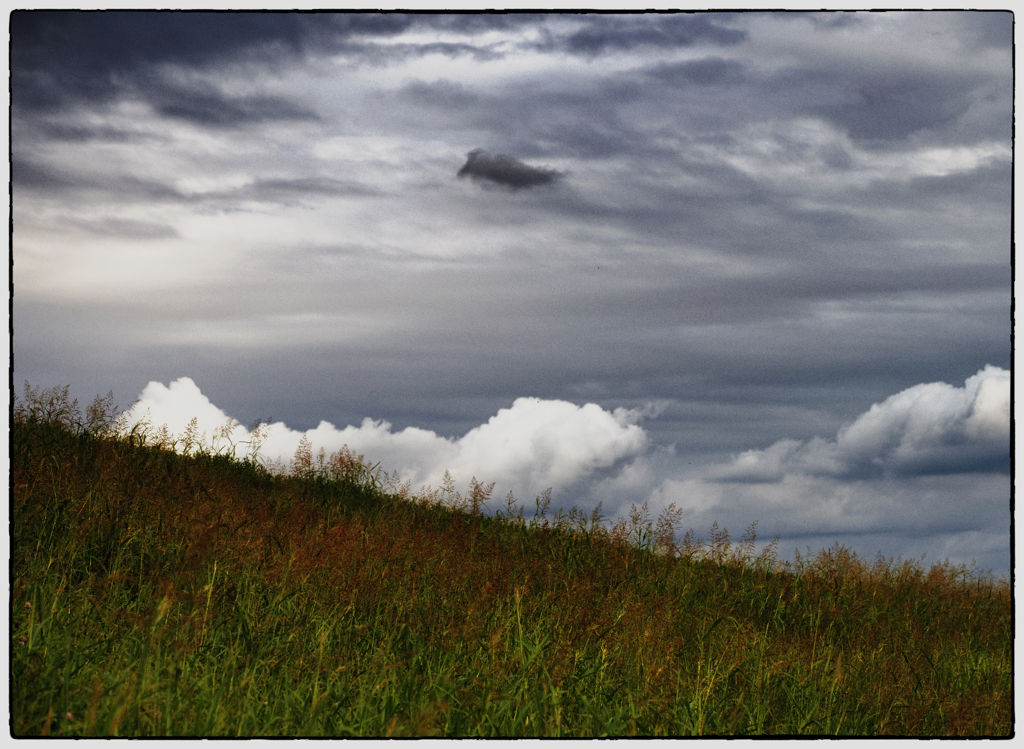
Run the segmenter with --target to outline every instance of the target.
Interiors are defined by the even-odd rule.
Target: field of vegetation
[[[165,432],[117,428],[110,397],[96,400],[83,415],[64,387],[41,392],[27,389],[15,403],[11,422],[10,723],[13,736],[115,736],[562,737],[710,735],[1013,736],[1012,627],[1010,586],[962,567],[862,558],[841,546],[783,564],[770,548],[755,555],[752,528],[739,543],[714,526],[707,539],[679,538],[681,514],[671,509],[657,520],[635,507],[628,521],[611,524],[596,513],[550,513],[548,496],[538,497],[531,517],[511,497],[494,503],[490,487],[474,481],[465,496],[449,486],[424,497],[385,483],[366,461],[348,451],[316,456],[304,442],[287,470],[267,470],[250,444],[241,459],[224,440],[207,443],[192,428],[175,443]]]

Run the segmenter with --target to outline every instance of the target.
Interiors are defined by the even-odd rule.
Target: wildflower
[[[31,603],[26,601],[25,606],[27,609],[31,609]]]
[[[73,716],[71,712],[67,712],[66,715],[68,720],[73,720]]]

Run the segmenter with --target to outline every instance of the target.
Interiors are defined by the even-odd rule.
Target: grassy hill
[[[191,441],[185,454],[171,449],[166,436],[112,431],[111,398],[98,400],[82,415],[66,389],[26,392],[13,411],[11,430],[11,730],[15,736],[668,736],[698,734],[1012,736],[1012,624],[1009,586],[962,568],[864,560],[841,546],[785,565],[769,551],[754,557],[752,532],[738,545],[715,527],[708,540],[677,543],[678,513],[651,521],[642,507],[616,526],[577,512],[551,515],[542,496],[531,519],[511,498],[489,515],[490,487],[474,482],[466,497],[449,489],[424,498],[382,486],[366,461],[346,451],[318,460],[304,444],[288,472],[270,472],[251,456],[242,460]]]

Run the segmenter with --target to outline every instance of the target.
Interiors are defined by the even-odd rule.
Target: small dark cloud
[[[475,149],[468,154],[467,160],[456,176],[460,178],[467,176],[475,180],[483,180],[514,189],[529,188],[553,183],[564,175],[560,172],[551,169],[531,167],[508,155],[499,154],[492,156],[483,149]]]

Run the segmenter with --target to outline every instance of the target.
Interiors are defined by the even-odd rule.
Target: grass
[[[842,546],[782,564],[772,548],[754,556],[753,527],[739,544],[715,526],[707,540],[675,539],[681,517],[674,509],[652,522],[643,506],[614,526],[595,513],[549,513],[550,495],[539,497],[531,519],[510,495],[494,514],[483,512],[493,487],[474,482],[465,496],[451,486],[419,498],[382,480],[372,466],[346,450],[327,458],[304,443],[288,470],[270,471],[257,460],[255,443],[241,460],[227,443],[219,450],[203,445],[193,430],[175,444],[165,432],[117,429],[110,396],[95,401],[82,416],[65,387],[40,392],[27,389],[16,403],[11,426],[11,731],[13,736],[156,736],[557,737],[722,735],[1013,736],[1011,591],[1005,583],[960,567],[862,559]]]

